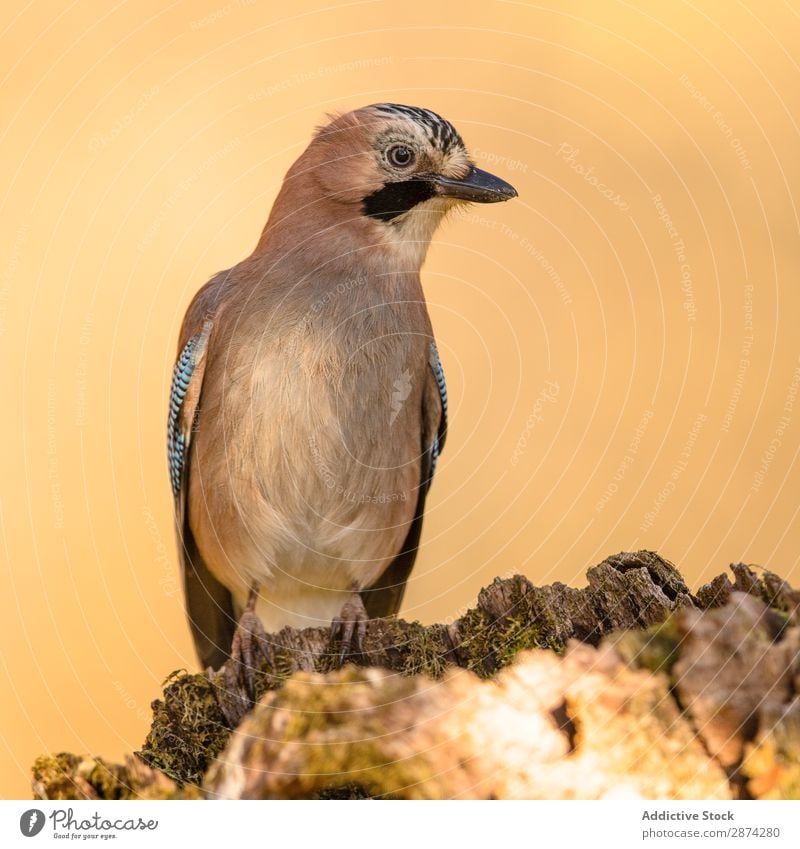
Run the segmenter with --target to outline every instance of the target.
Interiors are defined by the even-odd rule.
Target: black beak
[[[472,166],[470,172],[462,179],[452,179],[437,174],[430,178],[436,195],[472,202],[487,203],[506,201],[518,196],[516,189],[505,181],[487,172]]]

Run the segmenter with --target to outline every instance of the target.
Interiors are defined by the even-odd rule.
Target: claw
[[[340,642],[339,660],[341,666],[349,654],[363,654],[363,642],[367,628],[368,616],[361,597],[358,593],[353,593],[343,606],[339,616],[334,619],[331,624],[331,639],[333,643]]]
[[[254,698],[256,687],[256,671],[259,665],[258,661],[266,658],[263,646],[263,640],[266,635],[257,616],[253,611],[245,610],[238,624],[234,637],[232,648],[232,657],[238,661],[239,667],[238,672],[243,679],[248,695]]]
[[[242,718],[250,709],[256,701],[257,672],[263,661],[268,659],[266,648],[268,637],[255,611],[257,593],[252,591],[246,607],[239,621],[233,638],[230,658],[223,667],[223,678],[225,685],[225,699],[221,707],[230,727],[236,727]]]

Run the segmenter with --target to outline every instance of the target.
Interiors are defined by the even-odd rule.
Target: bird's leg
[[[340,614],[331,623],[331,638],[333,643],[340,642],[339,659],[343,663],[347,655],[354,652],[360,654],[369,618],[361,596],[354,588],[351,594],[343,605]]]
[[[221,708],[234,728],[256,700],[256,673],[262,661],[268,659],[266,648],[268,637],[256,612],[256,605],[258,598],[258,586],[253,585],[248,596],[248,601],[238,622],[232,642],[231,655],[224,668],[224,677],[229,703]]]

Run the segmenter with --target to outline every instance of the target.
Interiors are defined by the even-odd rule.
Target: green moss
[[[161,684],[162,689],[167,688],[171,684],[181,678],[190,674],[186,668],[180,668],[182,669],[174,670],[168,674]]]
[[[83,794],[78,791],[73,776],[81,760],[78,756],[68,753],[59,753],[52,756],[39,756],[34,762],[32,769],[32,777],[34,785],[38,784],[46,789],[46,794],[43,798],[62,800],[81,798]]]
[[[462,665],[484,678],[490,677],[513,662],[519,652],[535,648],[547,648],[561,652],[565,646],[554,638],[554,630],[550,628],[537,617],[526,616],[521,614],[494,620],[478,607],[469,611],[459,622],[459,630],[467,635],[457,649],[466,661]]]
[[[558,618],[552,610],[545,608],[536,611],[532,619],[532,626],[536,626],[537,634],[537,647],[546,648],[554,651],[559,654],[563,653],[566,647],[566,640],[558,636],[564,631],[564,622]]]
[[[492,629],[491,637],[492,649],[494,657],[493,673],[511,664],[519,652],[540,646],[541,630],[535,622],[517,618],[511,618],[495,625]]]
[[[184,675],[178,677],[170,676],[163,698],[152,703],[153,719],[150,732],[141,751],[137,753],[147,764],[161,770],[180,784],[199,784],[209,764],[222,750],[227,742],[230,732],[218,705],[213,684],[205,675]]]
[[[484,677],[488,674],[485,667],[487,656],[487,633],[490,623],[485,613],[479,608],[472,608],[458,621],[459,631],[463,637],[457,648],[459,654],[462,661],[460,665]]]
[[[334,787],[326,787],[312,797],[320,800],[360,800],[373,798],[363,786],[351,783],[345,785]]]
[[[61,753],[54,756],[37,758],[32,769],[33,786],[38,797],[50,800],[72,800],[86,798],[97,798],[105,800],[200,798],[199,790],[192,787],[181,789],[162,775],[139,767],[135,764],[114,764],[99,758],[82,758],[73,754]]]
[[[332,649],[320,653],[314,660],[314,670],[321,674],[325,674],[329,672],[335,671],[341,667],[342,663],[338,652]]]
[[[442,629],[432,628],[421,628],[408,643],[408,652],[405,659],[403,670],[406,675],[424,674],[434,678],[440,678],[448,666],[446,657],[447,651],[445,644]]]
[[[671,674],[672,669],[680,654],[681,635],[676,616],[672,616],[663,622],[642,631],[634,631],[618,632],[605,638],[604,643],[610,642],[627,665],[635,669],[645,669],[655,673]]]
[[[127,777],[127,771],[121,766],[117,764],[107,764],[98,761],[87,777],[90,784],[95,787],[101,799],[126,799],[137,798],[137,794],[133,790]]]

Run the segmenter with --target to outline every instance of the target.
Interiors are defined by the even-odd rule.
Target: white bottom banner
[[[669,847],[800,847],[800,802],[653,802],[625,801],[408,802],[393,801],[131,802],[60,802],[0,801],[0,847],[96,842],[117,846],[168,847],[215,846],[257,846],[341,848],[414,849],[441,841],[460,847],[493,847],[586,846],[619,849],[636,846]]]

